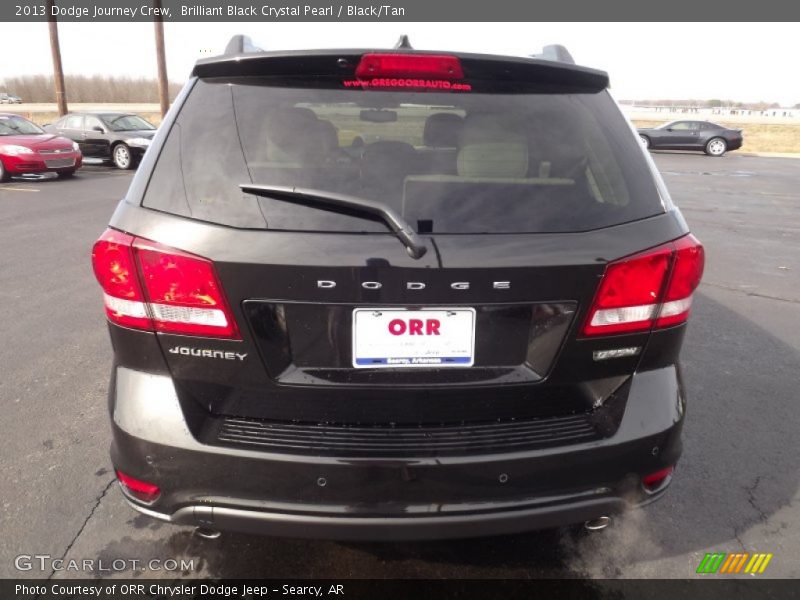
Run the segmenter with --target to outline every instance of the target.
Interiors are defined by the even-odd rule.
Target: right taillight
[[[92,255],[95,274],[103,289],[107,315],[112,322],[128,327],[186,335],[219,337],[238,339],[238,331],[231,311],[223,293],[212,262],[207,259],[110,229],[95,243]]]
[[[646,331],[654,327],[666,327],[683,322],[688,318],[693,293],[701,280],[704,264],[704,248],[694,236],[688,235],[677,240],[639,254],[609,263],[602,279],[583,329],[583,334],[589,336]]]
[[[669,281],[655,327],[664,327],[684,322],[688,317],[691,306],[693,293],[699,284],[704,270],[704,248],[694,236],[688,235],[673,242],[675,249],[674,262]]]

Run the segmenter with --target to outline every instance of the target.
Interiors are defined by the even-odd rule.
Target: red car
[[[0,113],[0,181],[5,181],[14,175],[33,173],[55,172],[61,177],[71,177],[82,164],[82,155],[77,144],[67,138],[47,133],[36,124],[18,115],[7,113]]]

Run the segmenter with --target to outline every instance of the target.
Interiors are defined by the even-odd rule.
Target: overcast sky
[[[248,33],[258,45],[271,50],[307,48],[391,47],[401,33],[407,33],[416,49],[442,49],[520,55],[537,52],[544,43],[564,43],[579,63],[609,71],[613,93],[619,99],[691,98],[778,102],[785,106],[800,103],[800,78],[796,69],[800,53],[800,23],[747,24],[625,23],[308,23],[165,23],[165,32],[169,79],[184,82],[196,58],[219,53],[234,33]],[[152,23],[60,23],[60,35],[65,73],[146,76],[155,76],[155,60]],[[0,23],[0,77],[24,74],[49,73],[52,68],[46,23]]]

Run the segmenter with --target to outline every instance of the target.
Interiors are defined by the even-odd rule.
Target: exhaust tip
[[[585,529],[589,531],[599,531],[604,529],[608,527],[611,523],[611,518],[607,516],[602,516],[595,519],[589,520],[584,523]]]
[[[221,536],[221,532],[207,527],[197,527],[194,533],[199,537],[205,539],[211,540],[219,538]]]

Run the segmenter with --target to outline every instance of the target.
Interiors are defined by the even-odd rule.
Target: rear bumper
[[[503,534],[575,523],[605,515],[611,515],[658,498],[670,481],[650,495],[641,486],[641,476],[677,462],[681,450],[680,435],[685,404],[676,370],[673,366],[635,374],[619,429],[610,437],[582,444],[511,453],[393,459],[346,458],[289,455],[202,444],[191,434],[170,378],[118,367],[111,392],[114,438],[111,457],[115,467],[135,477],[158,484],[163,494],[150,507],[129,499],[134,508],[153,517],[178,524],[280,536],[365,540],[406,540],[469,537]]]
[[[361,541],[403,541],[449,539],[502,535],[561,526],[565,524],[584,522],[598,517],[620,514],[630,507],[624,499],[603,499],[580,501],[550,506],[519,508],[458,515],[419,517],[356,517],[284,513],[214,506],[196,506],[184,507],[171,514],[164,514],[145,508],[126,498],[132,508],[150,517],[175,524],[270,536]]]
[[[730,140],[727,141],[728,146],[728,150],[736,150],[741,148],[743,144],[743,138],[739,137],[741,138],[734,138]]]

